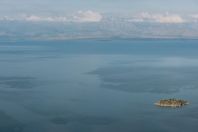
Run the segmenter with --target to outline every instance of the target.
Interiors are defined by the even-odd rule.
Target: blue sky
[[[194,13],[198,12],[198,1],[196,0],[0,0],[0,14],[3,15],[12,15],[21,13],[34,14],[46,14],[44,13],[51,14],[56,13],[60,14],[69,13],[75,12],[79,10],[92,10],[104,13],[119,13],[123,12],[127,13],[148,12],[153,12],[157,13],[162,12],[171,12],[184,14],[189,13]]]

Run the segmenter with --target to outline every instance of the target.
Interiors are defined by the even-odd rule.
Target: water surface
[[[3,132],[103,132],[153,132],[157,131],[164,132],[173,132],[177,131],[184,132],[196,132],[198,121],[198,95],[198,51],[198,40],[68,40],[66,41],[46,41],[4,42],[0,42],[0,126],[0,131]],[[162,98],[180,98],[189,100],[191,104],[180,109],[164,109],[156,107],[152,104]]]

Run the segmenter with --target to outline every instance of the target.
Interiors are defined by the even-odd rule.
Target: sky
[[[16,25],[20,22],[30,23],[34,23],[34,27],[40,29],[44,28],[47,29],[51,29],[55,32],[52,34],[57,34],[61,32],[65,33],[67,28],[69,28],[73,34],[85,34],[89,31],[88,35],[95,36],[100,30],[100,34],[114,34],[117,32],[123,31],[122,35],[127,33],[127,35],[131,34],[135,34],[138,32],[141,34],[145,34],[146,29],[153,31],[146,34],[160,35],[158,34],[162,32],[162,35],[172,33],[172,28],[174,28],[174,34],[177,34],[177,36],[182,36],[187,34],[187,36],[198,36],[198,0],[0,0],[0,37],[3,35],[15,36],[17,34],[13,34],[13,28],[17,33],[17,30],[22,32],[19,28],[20,26],[13,27],[13,25]],[[74,24],[69,26],[63,27],[57,27],[57,23],[66,24]],[[13,21],[12,25],[7,24]],[[46,28],[45,25],[51,25]],[[61,28],[66,29],[63,32]],[[109,29],[110,33],[105,30]],[[94,26],[90,25],[94,23]],[[167,28],[167,31],[163,30]],[[25,29],[23,32],[27,32]],[[92,31],[95,29],[95,32]]]
[[[0,0],[0,11],[1,15],[6,15],[10,14],[14,15],[20,13],[35,14],[39,15],[44,13],[50,14],[57,13],[61,14],[68,13],[72,13],[81,10],[92,10],[97,11],[103,13],[118,13],[123,12],[127,13],[146,12],[153,12],[157,13],[162,12],[186,13],[194,13],[198,12],[198,1],[196,0]]]
[[[29,20],[38,21],[36,20],[55,21],[51,19],[57,19],[57,21],[62,21],[60,20],[66,21],[66,19],[70,19],[69,21],[77,21],[76,19],[82,22],[87,20],[80,20],[80,16],[83,19],[87,19],[89,23],[92,16],[93,22],[100,21],[106,14],[110,14],[115,16],[120,17],[127,15],[131,17],[137,17],[137,15],[141,15],[146,13],[149,14],[151,13],[151,17],[159,17],[159,15],[164,15],[168,16],[167,14],[171,15],[171,17],[176,16],[178,20],[178,17],[175,15],[180,15],[197,16],[198,12],[198,0],[56,0],[58,1],[50,0],[0,0],[0,19],[12,20],[15,19],[21,19],[31,21]],[[95,18],[96,20],[93,20]]]

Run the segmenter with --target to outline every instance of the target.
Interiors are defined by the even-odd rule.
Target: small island
[[[164,107],[181,107],[185,105],[189,104],[189,102],[185,100],[177,99],[163,99],[154,104],[157,106]]]

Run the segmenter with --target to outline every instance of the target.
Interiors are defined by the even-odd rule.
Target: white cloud
[[[40,16],[33,15],[29,16],[26,16],[22,18],[26,21],[37,22],[43,22],[41,21],[50,22],[67,22],[70,20],[66,17],[61,16],[57,17],[46,17]]]
[[[146,12],[144,12],[136,16],[132,19],[129,21],[138,22],[150,22],[165,23],[184,23],[185,21],[180,15],[174,14],[168,14],[170,13],[162,14],[153,14]]]
[[[70,15],[62,16],[47,16],[31,15],[26,15],[22,14],[24,15],[14,16],[15,17],[8,16],[0,17],[0,20],[7,21],[20,21],[37,22],[74,22],[78,23],[87,22],[99,22],[101,21],[103,17],[99,12],[95,12],[90,10],[86,11],[79,11],[76,13]]]
[[[120,21],[127,22],[125,21],[132,22],[147,22],[154,23],[171,24],[175,24],[193,22],[198,22],[198,14],[181,15],[176,14],[164,13],[152,13],[144,12],[136,15],[130,16],[123,14],[124,15],[110,16],[106,14],[106,17],[104,17],[101,13],[89,10],[85,11],[79,11],[75,13],[68,14],[62,15],[51,15],[45,16],[41,15],[37,15],[31,14],[33,15],[21,14],[13,16],[0,16],[0,21],[18,21],[37,22],[60,22],[65,23],[69,22],[78,23],[88,23],[92,22],[93,23],[100,22],[104,19],[108,21],[108,20],[113,21]],[[107,18],[114,18],[114,20],[109,19]]]
[[[74,20],[74,21],[79,22],[100,22],[101,21],[103,17],[99,12],[95,12],[90,10],[86,11],[78,11],[78,13],[77,14],[73,16]]]
[[[0,17],[0,21],[21,21],[36,22],[67,22],[70,20],[66,17],[62,16],[57,16],[59,17],[53,16],[54,17],[50,16],[46,16],[30,15],[26,15],[22,14],[24,15],[13,16],[15,17],[8,16]]]
[[[68,16],[57,16],[49,17],[39,16],[33,15],[27,16],[23,16],[23,18],[25,21],[38,22],[44,21],[49,22],[77,22],[75,23],[81,22],[79,23],[84,22],[99,22],[101,21],[103,17],[100,13],[88,10],[89,11],[79,11],[76,13],[72,15]]]
[[[43,20],[41,17],[33,15],[29,16],[25,16],[24,20],[25,19],[27,21],[36,21],[34,22],[39,21]]]
[[[4,17],[0,17],[0,21],[14,21],[15,19],[15,18],[7,16],[2,16]]]
[[[192,14],[194,15],[190,15],[190,16],[192,20],[192,22],[198,22],[198,14]]]
[[[198,19],[198,14],[194,14],[190,16],[193,17],[191,18]]]
[[[156,16],[155,20],[158,22],[163,23],[184,23],[185,21],[183,18],[178,15],[158,15],[160,16]]]

